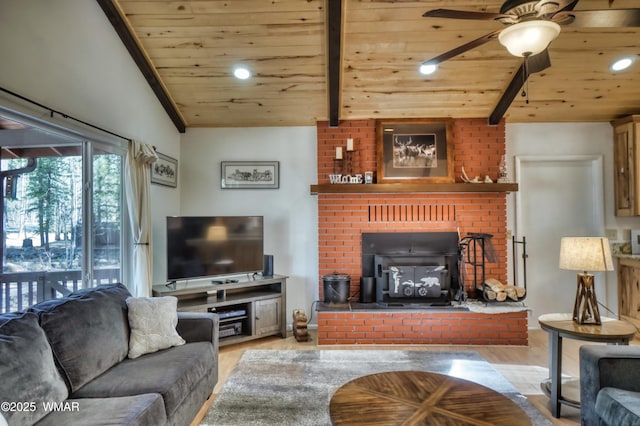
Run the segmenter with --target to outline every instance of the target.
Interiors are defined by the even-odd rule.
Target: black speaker
[[[262,275],[265,277],[272,277],[274,273],[274,260],[273,255],[264,255],[264,270]]]

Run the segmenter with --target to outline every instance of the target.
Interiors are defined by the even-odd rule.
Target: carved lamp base
[[[589,324],[600,325],[601,321],[595,293],[594,282],[594,274],[579,273],[577,276],[577,290],[573,313],[573,320],[579,324]]]

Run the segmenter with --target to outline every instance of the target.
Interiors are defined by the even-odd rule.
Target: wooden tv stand
[[[217,278],[203,280],[178,282],[174,284],[153,285],[153,296],[174,296],[178,298],[178,310],[194,312],[214,312],[220,316],[220,333],[219,344],[222,346],[246,341],[272,335],[279,335],[283,338],[287,336],[285,311],[286,307],[286,284],[287,276],[277,275],[270,277],[251,278],[243,275],[231,277],[238,282],[224,282],[226,277],[219,280],[223,283],[213,283]]]

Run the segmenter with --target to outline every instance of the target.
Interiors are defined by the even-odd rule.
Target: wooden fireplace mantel
[[[471,193],[490,192],[497,193],[504,192],[506,193],[518,191],[518,183],[436,183],[422,184],[388,183],[381,184],[316,184],[310,186],[310,191],[312,195],[323,193]]]

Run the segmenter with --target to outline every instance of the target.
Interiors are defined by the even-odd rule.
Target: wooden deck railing
[[[6,273],[1,274],[0,287],[0,313],[21,311],[39,302],[65,296],[76,290],[83,288],[82,275],[80,270],[46,272],[42,271],[30,272]],[[95,285],[120,282],[120,268],[112,268],[108,269],[94,269],[93,285]]]

